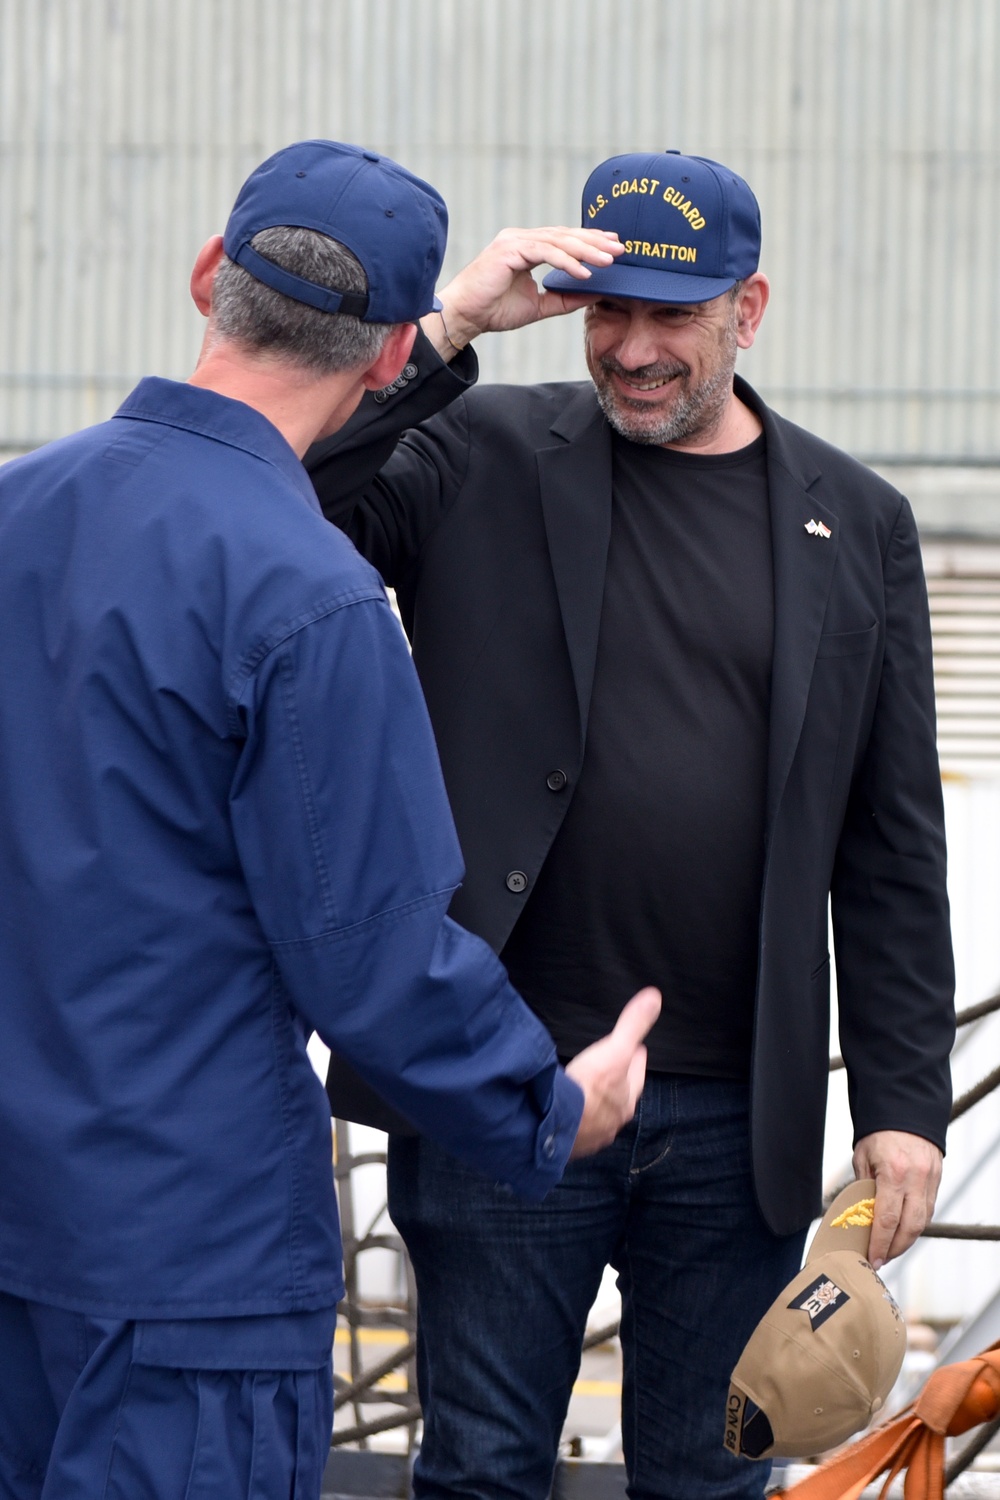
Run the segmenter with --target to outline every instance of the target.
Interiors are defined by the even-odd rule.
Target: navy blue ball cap
[[[617,232],[626,250],[607,268],[593,267],[591,277],[584,282],[561,271],[550,271],[543,283],[546,289],[675,303],[700,303],[718,296],[758,269],[761,236],[759,205],[747,183],[732,170],[710,159],[668,151],[654,154],[638,153],[616,156],[601,163],[589,176],[583,193],[582,226]]]
[[[354,145],[324,140],[308,140],[285,147],[262,163],[243,184],[224,232],[224,251],[230,259],[271,288],[323,312],[352,314],[368,322],[390,324],[414,321],[442,305],[433,293],[445,252],[448,220],[446,205],[437,190],[389,158]],[[284,226],[316,230],[344,245],[359,260],[368,278],[368,293],[332,290],[286,271],[253,249],[250,242],[261,230]]]

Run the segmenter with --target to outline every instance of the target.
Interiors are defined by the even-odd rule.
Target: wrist
[[[469,344],[481,330],[468,323],[448,308],[429,313],[421,319],[421,327],[424,334],[442,360],[447,364]]]
[[[460,352],[482,332],[480,328],[469,321],[453,308],[446,306],[439,310],[437,315],[445,339],[452,350],[456,353]]]

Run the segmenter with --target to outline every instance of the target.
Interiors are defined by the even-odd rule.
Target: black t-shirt
[[[699,456],[615,438],[612,528],[584,764],[567,815],[503,956],[515,984],[553,1034],[560,1056],[568,1058],[609,1030],[628,996],[645,983],[663,991],[663,1013],[648,1038],[650,1068],[726,1078],[745,1076],[749,1066],[758,947],[773,628],[773,576],[764,436],[733,454]]]

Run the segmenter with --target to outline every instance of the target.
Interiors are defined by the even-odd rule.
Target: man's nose
[[[634,370],[658,363],[662,356],[651,330],[636,322],[630,325],[617,349],[616,354],[619,363],[628,370]]]

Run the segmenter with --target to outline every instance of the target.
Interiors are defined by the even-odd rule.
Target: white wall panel
[[[441,186],[453,211],[452,268],[506,223],[575,219],[587,170],[611,152],[669,146],[722,158],[746,174],[762,201],[773,303],[746,370],[785,412],[864,456],[930,461],[1000,459],[1000,281],[994,269],[1000,234],[999,0],[545,0],[0,0],[0,439],[10,451],[104,416],[144,371],[184,374],[196,353],[200,322],[185,300],[189,265],[201,241],[220,226],[243,174],[266,153],[302,134],[341,135],[391,152]],[[581,373],[579,317],[483,343],[483,365],[494,379],[550,378]]]

